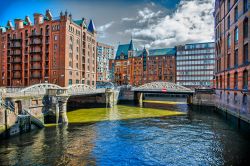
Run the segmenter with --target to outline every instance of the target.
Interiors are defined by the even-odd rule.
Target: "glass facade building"
[[[201,43],[189,44],[177,46],[176,67],[177,65],[177,84],[193,88],[200,87],[208,87],[212,86],[215,64],[215,47],[214,42],[210,42],[206,43]]]

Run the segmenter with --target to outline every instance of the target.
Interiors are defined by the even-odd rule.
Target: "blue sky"
[[[27,14],[33,21],[33,13],[37,12],[44,14],[46,9],[50,9],[54,17],[59,16],[60,11],[64,11],[66,10],[70,13],[72,13],[73,19],[79,19],[83,17],[94,20],[96,26],[98,31],[98,41],[104,42],[115,46],[119,43],[128,43],[132,34],[138,48],[140,48],[144,46],[157,48],[162,47],[172,47],[176,45],[191,42],[198,42],[211,41],[213,38],[213,20],[212,13],[214,0],[87,0],[11,0],[0,0],[0,25],[5,26],[8,20],[14,21],[15,18],[24,18]]]

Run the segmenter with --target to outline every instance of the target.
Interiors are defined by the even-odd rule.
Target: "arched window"
[[[236,105],[237,101],[237,93],[234,93],[234,102]]]
[[[231,46],[231,36],[232,35],[228,34],[227,39],[227,47],[230,48]]]
[[[230,89],[230,74],[228,72],[227,77],[227,88]]]
[[[218,76],[216,76],[216,87],[218,90],[218,82],[219,84],[218,80]]]
[[[222,88],[222,76],[220,76],[220,88]]]
[[[236,22],[238,19],[238,6],[236,6],[234,10],[234,21]]]
[[[234,66],[237,67],[238,63],[238,50],[237,48],[234,52]]]
[[[231,5],[230,4],[230,0],[227,0],[227,11],[229,12]]]
[[[227,66],[229,70],[230,67],[230,52],[227,57]]]
[[[243,22],[243,35],[244,39],[247,38],[248,38],[248,18],[245,18]]]
[[[238,73],[236,71],[234,74],[234,89],[238,89]]]
[[[227,103],[229,103],[230,99],[230,93],[228,91],[227,98]]]
[[[248,55],[249,57],[248,52],[248,43],[244,45],[243,50],[243,64],[247,64],[248,62]]]
[[[243,105],[247,105],[247,95],[245,94],[244,93],[242,103]]]
[[[245,70],[243,72],[243,89],[248,89],[248,72],[249,71]]]
[[[238,32],[239,34],[239,30],[237,26],[234,31],[234,40],[235,44],[237,44],[239,39]]]

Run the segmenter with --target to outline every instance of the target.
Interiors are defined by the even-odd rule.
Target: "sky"
[[[60,11],[67,11],[72,14],[73,19],[81,19],[82,17],[93,20],[97,29],[97,41],[112,45],[116,48],[120,42],[120,44],[126,44],[133,38],[136,48],[140,49],[144,47],[153,49],[154,48],[165,48],[188,43],[209,42],[214,40],[214,21],[213,16],[214,4],[214,0],[10,0],[0,0],[0,26],[5,26],[8,20],[14,21],[15,18],[20,18],[24,19],[27,14],[33,21],[33,13],[38,13],[45,14],[46,9],[50,9],[54,18],[60,15]]]

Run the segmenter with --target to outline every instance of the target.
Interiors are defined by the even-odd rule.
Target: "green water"
[[[169,110],[165,109],[165,110],[161,109],[151,108],[145,108],[133,106],[129,106],[119,105],[120,106],[115,106],[112,108],[101,108],[81,109],[75,110],[67,113],[68,117],[69,123],[80,123],[97,122],[102,121],[123,120],[134,119],[145,118],[151,118],[156,117],[173,116],[182,115],[186,114],[184,112]]]

